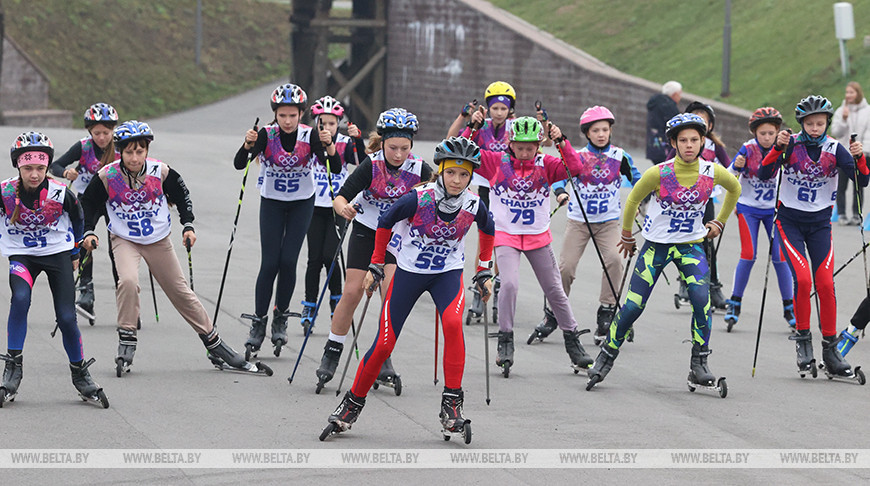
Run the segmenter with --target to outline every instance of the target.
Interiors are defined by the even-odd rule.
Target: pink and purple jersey
[[[491,118],[487,118],[480,129],[476,131],[472,138],[475,143],[482,149],[498,152],[507,152],[509,145],[509,129],[512,119],[507,119],[502,126],[496,129]],[[472,174],[472,184],[485,187],[489,187],[489,182],[483,177],[476,173]]]
[[[744,143],[741,152],[744,152],[745,165],[739,173],[735,171],[732,164],[731,172],[738,176],[742,191],[738,203],[743,205],[761,209],[773,209],[776,202],[776,177],[765,180],[759,178],[761,163],[764,157],[762,149],[755,138]]]
[[[501,162],[490,179],[491,186],[490,207],[497,230],[514,235],[543,233],[549,229],[550,189],[547,171],[544,164],[544,156],[539,153],[532,162],[532,171],[523,177],[516,170],[509,154],[505,153],[501,158]]]
[[[64,251],[71,250],[74,246],[72,225],[69,217],[63,209],[66,192],[66,186],[49,178],[47,188],[43,189],[36,209],[27,208],[24,204],[20,204],[16,192],[20,178],[16,177],[0,182],[0,192],[5,212],[0,239],[0,251],[5,256],[26,254],[36,256],[52,255]],[[15,224],[11,224],[11,219],[17,205],[19,209],[19,217]]]
[[[165,238],[171,231],[171,219],[167,201],[162,188],[164,164],[160,160],[146,158],[144,182],[135,190],[129,185],[128,178],[121,170],[121,162],[117,161],[104,167],[106,189],[108,196],[106,207],[109,218],[108,230],[119,237],[140,244],[150,244]]]
[[[298,126],[296,144],[292,153],[285,151],[281,144],[280,137],[280,127],[276,124],[264,127],[267,137],[266,149],[259,155],[260,165],[260,172],[258,182],[260,189],[261,196],[271,199],[285,201],[305,200],[311,197],[315,191],[311,157],[310,136],[312,131],[311,127],[302,124]]]
[[[646,240],[661,243],[684,243],[702,239],[707,233],[703,220],[706,204],[712,193],[714,185],[714,163],[699,159],[699,176],[694,185],[688,188],[680,184],[675,173],[675,159],[659,164],[660,186],[655,192],[655,203],[651,203],[641,231]]]
[[[622,179],[620,171],[624,154],[622,149],[611,145],[606,152],[594,153],[585,147],[579,151],[583,169],[580,175],[574,177],[575,185],[577,186],[584,210],[589,222],[596,223],[619,219],[621,212],[621,204],[619,195]],[[577,221],[584,222],[583,212],[576,201],[571,200],[568,205],[568,218]]]
[[[377,230],[378,219],[397,199],[409,191],[421,181],[422,160],[410,153],[408,157],[399,169],[395,171],[391,171],[386,168],[382,150],[369,155],[372,163],[372,181],[369,187],[360,193],[355,200],[362,206],[363,211],[354,219],[372,230]]]
[[[796,143],[787,161],[784,163],[780,193],[780,199],[785,206],[794,209],[811,212],[819,211],[830,207],[835,203],[838,178],[837,161],[836,154],[840,144],[835,138],[827,137],[821,144],[821,152],[818,161],[814,161],[807,153],[805,145]],[[793,134],[792,141],[797,142],[799,134]]]

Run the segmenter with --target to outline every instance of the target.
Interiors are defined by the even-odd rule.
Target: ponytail
[[[14,211],[10,219],[10,225],[16,225],[20,216],[20,205],[21,207],[20,198],[20,190],[23,184],[23,181],[19,174],[19,176],[16,187],[15,196],[15,203],[16,203]]]
[[[383,139],[377,132],[373,131],[369,135],[369,139],[366,151],[370,154],[381,150]]]

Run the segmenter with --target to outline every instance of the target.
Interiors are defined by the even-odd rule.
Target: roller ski
[[[824,337],[822,341],[823,349],[823,362],[820,368],[822,369],[829,380],[837,379],[847,381],[857,381],[859,385],[864,385],[867,381],[865,375],[858,365],[853,369],[840,353],[838,349],[838,343],[835,336]]]
[[[711,309],[715,309],[724,310],[727,308],[727,300],[724,296],[722,292],[722,284],[718,282],[711,282],[709,286],[710,298],[710,305]]]
[[[397,374],[393,368],[391,361],[391,357],[388,357],[382,366],[379,374],[372,387],[376,390],[382,385],[388,387],[393,388],[396,396],[400,396],[402,392],[402,383],[400,375]]]
[[[14,401],[23,375],[23,355],[19,352],[16,354],[0,354],[0,360],[5,361],[4,373],[0,385],[0,408],[2,408],[4,403]]]
[[[129,373],[133,360],[137,346],[137,332],[119,328],[118,333],[119,338],[118,355],[115,360],[116,368],[116,375],[119,379],[125,373]]]
[[[441,433],[445,441],[449,441],[454,435],[458,438],[462,438],[466,444],[470,444],[472,439],[471,421],[462,417],[462,412],[464,397],[464,393],[462,389],[452,389],[445,387],[442,394],[441,410],[439,416],[442,427]]]
[[[586,386],[586,390],[591,391],[596,384],[602,382],[612,368],[613,364],[619,353],[619,349],[613,348],[606,344],[601,346],[600,351],[592,367],[587,370],[588,380]]]
[[[317,308],[316,302],[302,301],[303,307],[301,315],[301,320],[300,322],[303,330],[303,334],[306,335],[309,333],[309,328],[313,328],[314,324],[314,319]]]
[[[813,378],[817,378],[818,372],[816,362],[813,356],[812,338],[810,330],[798,330],[795,334],[789,337],[789,339],[795,341],[797,360],[798,372],[801,378],[805,378],[807,374],[811,374]]]
[[[530,345],[536,341],[541,342],[553,332],[557,329],[558,325],[556,318],[552,311],[545,305],[544,308],[544,318],[541,323],[538,324],[530,335],[526,343]]]
[[[498,297],[500,289],[500,278],[497,273],[493,278],[493,287],[492,310],[492,323],[497,325],[498,321]]]
[[[286,310],[282,312],[275,307],[273,310],[273,320],[271,328],[271,341],[274,347],[273,353],[275,357],[279,357],[283,346],[287,344],[288,340],[287,331],[287,320],[291,317],[301,317],[301,314]]]
[[[690,392],[694,392],[698,388],[709,390],[718,393],[721,398],[726,398],[728,390],[725,377],[721,377],[717,380],[713,374],[711,373],[707,364],[707,358],[711,352],[708,346],[693,342],[690,370],[687,380],[687,385]]]
[[[589,332],[589,329],[579,330],[576,329],[571,331],[563,330],[563,336],[566,351],[570,358],[572,363],[572,368],[577,375],[581,370],[587,370],[593,364],[594,360],[585,350],[580,341],[579,336]]]
[[[482,322],[483,316],[483,307],[485,304],[482,299],[479,291],[476,285],[473,285],[467,288],[472,291],[473,296],[471,304],[467,310],[466,314],[465,325],[470,325],[473,323],[478,323]]]
[[[249,331],[249,336],[245,344],[245,360],[250,361],[250,359],[258,356],[258,353],[265,338],[266,328],[268,321],[268,316],[264,316],[260,317],[252,314],[242,314],[240,318],[252,320],[251,327]]]
[[[350,430],[352,426],[357,420],[365,404],[366,397],[358,397],[350,391],[348,391],[339,405],[328,418],[329,423],[319,436],[320,441],[324,441],[328,437]]]
[[[84,360],[74,363],[69,364],[73,384],[77,390],[82,401],[85,401],[98,404],[105,409],[109,408],[109,402],[102,388],[94,382],[87,368],[96,361],[93,357],[86,362]]]
[[[616,305],[600,305],[597,312],[597,325],[596,332],[594,336],[594,344],[599,347],[606,339],[617,310]]]
[[[77,289],[80,291],[80,295],[75,304],[76,310],[79,315],[88,320],[89,325],[93,326],[95,323],[94,305],[95,299],[92,281],[83,284]]]
[[[792,298],[787,300],[783,300],[783,316],[787,323],[790,328],[791,332],[795,332],[796,323],[796,319],[794,313],[794,306]]]
[[[513,331],[498,331],[498,339],[496,365],[502,368],[502,373],[505,378],[509,377],[511,367],[514,361],[514,335]]]
[[[223,371],[230,371],[257,374],[261,374],[267,376],[272,376],[273,372],[270,367],[260,362],[252,363],[247,360],[223,341],[217,332],[216,328],[206,335],[199,335],[207,350],[207,356],[216,369]]]
[[[690,302],[688,292],[687,285],[681,276],[678,277],[679,285],[678,293],[674,294],[674,305],[676,309],[680,309],[681,305],[690,305]]]
[[[741,297],[732,296],[732,298],[726,301],[726,313],[724,317],[726,325],[726,331],[730,333],[732,329],[738,322],[741,310]]]
[[[329,340],[324,347],[324,351],[319,368],[315,371],[318,380],[315,391],[316,394],[320,394],[325,385],[333,378],[341,357],[343,350],[344,344]]]

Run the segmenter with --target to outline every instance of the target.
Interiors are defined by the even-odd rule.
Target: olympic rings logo
[[[142,202],[148,199],[148,195],[147,191],[143,190],[141,191],[129,191],[124,194],[124,199],[129,202]]]
[[[697,200],[700,196],[699,190],[694,190],[692,191],[684,191],[680,192],[677,196],[680,201],[684,203]]]
[[[494,140],[488,144],[488,149],[492,151],[503,152],[507,150],[508,146],[509,145],[505,143],[500,141]]]
[[[452,227],[437,225],[432,227],[432,232],[436,237],[447,239],[453,237],[457,231],[457,227]]]
[[[384,187],[384,191],[388,197],[395,198],[400,196],[407,192],[405,186],[403,185],[399,187],[390,186]]]
[[[285,155],[279,155],[278,160],[281,165],[290,166],[296,165],[299,159],[297,155],[294,154],[289,156]]]
[[[532,188],[533,184],[531,180],[523,179],[512,179],[512,186],[518,190],[523,191],[528,191]]]
[[[598,169],[592,169],[591,173],[593,177],[600,179],[608,178],[609,177],[611,172],[609,168],[605,167],[604,168]]]
[[[821,174],[822,173],[824,169],[819,165],[815,164],[808,164],[804,167],[804,171],[809,174],[813,176],[817,176]]]
[[[19,220],[28,225],[31,225],[43,223],[45,220],[45,214],[33,213],[26,212],[28,213],[21,213],[19,216]]]

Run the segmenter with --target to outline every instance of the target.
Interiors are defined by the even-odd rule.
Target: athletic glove
[[[477,288],[480,291],[481,295],[485,295],[487,292],[485,285],[492,277],[492,272],[489,268],[485,268],[477,271],[472,280],[473,283]]]
[[[371,273],[374,279],[374,283],[372,288],[376,287],[385,279],[384,266],[383,264],[370,263],[368,269]]]

